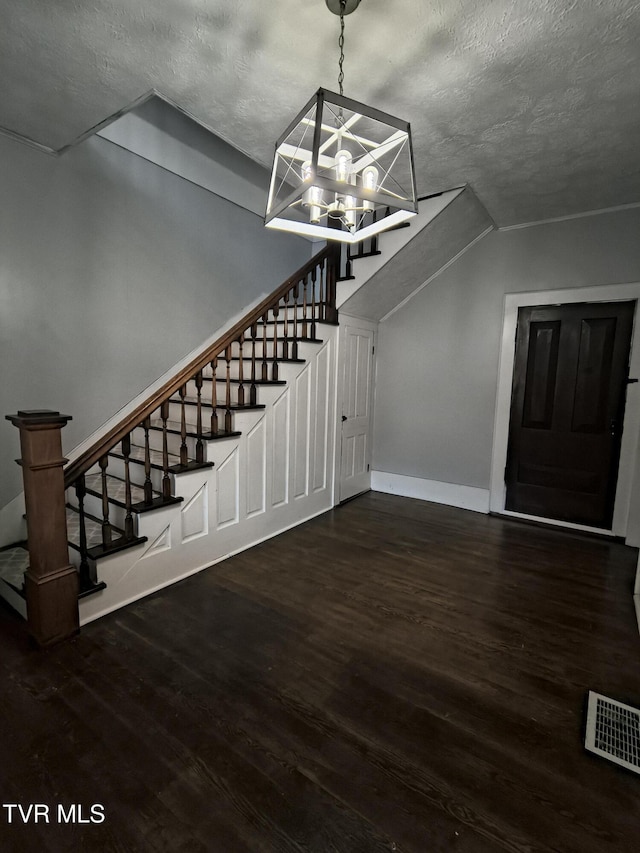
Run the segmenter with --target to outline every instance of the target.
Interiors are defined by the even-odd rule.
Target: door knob
[[[343,415],[342,416],[342,422],[343,422],[347,420],[347,416]]]

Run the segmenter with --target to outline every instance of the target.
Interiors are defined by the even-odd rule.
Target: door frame
[[[340,505],[340,480],[342,465],[342,407],[344,391],[346,356],[346,327],[352,327],[365,329],[373,331],[373,343],[372,368],[370,378],[371,385],[370,389],[369,442],[369,462],[371,461],[376,379],[376,363],[375,348],[377,344],[378,328],[378,322],[340,312],[339,317],[338,351],[336,361],[336,393],[335,442],[334,487],[333,506]]]
[[[523,519],[542,521],[556,526],[608,535],[626,537],[640,434],[640,383],[628,385],[612,526],[608,530],[513,512],[505,509],[506,486],[504,478],[507,456],[517,321],[519,307],[598,302],[608,302],[637,300],[640,306],[640,282],[628,284],[618,284],[533,292],[511,293],[505,295],[494,425],[490,488],[490,511]],[[631,343],[629,377],[640,378],[640,347],[637,343],[636,330],[640,308],[637,306]]]

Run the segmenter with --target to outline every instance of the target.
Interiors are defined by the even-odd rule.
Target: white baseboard
[[[379,471],[371,471],[371,486],[372,490],[390,494],[394,494],[453,506],[486,514],[489,510],[489,490],[462,485]]]

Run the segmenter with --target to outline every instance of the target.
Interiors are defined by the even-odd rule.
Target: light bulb
[[[352,168],[352,157],[350,152],[345,149],[341,149],[336,153],[335,164],[336,180],[343,182],[351,182]]]
[[[323,195],[322,190],[318,187],[313,185],[302,195],[302,205],[309,208],[310,222],[315,224],[319,222],[321,215],[321,207],[323,203]],[[304,182],[310,182],[313,178],[313,172],[310,161],[306,161],[302,167],[302,176]]]
[[[363,189],[372,192],[376,192],[378,188],[378,179],[379,173],[378,168],[372,165],[368,165],[363,170],[362,175]],[[374,202],[365,200],[364,205],[365,210],[374,210]]]

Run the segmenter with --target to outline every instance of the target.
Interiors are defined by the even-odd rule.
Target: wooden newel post
[[[74,566],[69,563],[66,520],[64,476],[63,467],[67,460],[62,457],[61,430],[71,418],[58,412],[47,410],[34,410],[5,416],[20,430],[21,458],[19,462],[23,470],[30,564],[25,576],[28,628],[32,637],[39,646],[49,646],[73,635],[79,631],[78,597],[78,575]]]

